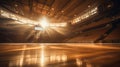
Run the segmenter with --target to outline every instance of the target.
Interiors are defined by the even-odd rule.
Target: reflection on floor
[[[77,43],[61,43],[63,44],[58,43],[40,44],[34,43],[30,44],[26,43],[22,44],[23,43],[6,43],[2,44],[1,42],[0,47],[0,67],[120,67],[120,57],[119,59],[120,53],[120,44],[93,44],[87,43],[83,44]]]

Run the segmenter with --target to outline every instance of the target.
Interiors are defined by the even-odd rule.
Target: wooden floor
[[[105,44],[95,43],[97,44],[89,43],[1,43],[0,46],[0,67],[120,67],[120,48],[120,44],[111,44],[107,43]]]

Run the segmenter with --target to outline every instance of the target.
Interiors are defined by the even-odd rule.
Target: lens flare
[[[48,22],[47,18],[43,17],[40,21],[40,25],[44,28],[47,28],[49,26],[49,22]]]

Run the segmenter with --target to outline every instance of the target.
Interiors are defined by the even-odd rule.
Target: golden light
[[[1,13],[1,16],[8,18],[10,18],[18,22],[15,23],[23,24],[27,24],[28,26],[32,26],[37,24],[37,22],[28,18],[21,16],[17,14],[12,13],[4,9],[0,9]]]
[[[82,15],[79,16],[73,19],[71,23],[74,24],[79,22],[91,16],[96,14],[98,12],[98,8],[96,7],[87,12]]]
[[[45,64],[45,59],[44,50],[44,46],[41,46],[41,51],[40,62],[41,66],[44,66]]]
[[[77,58],[76,60],[76,64],[79,66],[80,66],[84,63],[81,62],[83,61]]]
[[[47,28],[49,25],[49,23],[46,17],[44,17],[40,20],[40,24],[43,28]]]
[[[67,22],[62,22],[60,23],[52,23],[48,26],[53,27],[66,27],[67,26]]]

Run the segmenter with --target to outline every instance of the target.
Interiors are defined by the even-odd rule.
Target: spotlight
[[[40,24],[42,28],[47,28],[49,26],[49,22],[48,22],[47,18],[43,17],[40,21]]]

